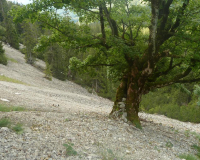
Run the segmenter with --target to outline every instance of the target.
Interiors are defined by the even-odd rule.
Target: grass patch
[[[78,155],[77,150],[76,152],[72,146],[75,144],[69,143],[67,144],[63,144],[63,145],[66,149],[66,156],[74,156]]]
[[[7,118],[1,118],[0,121],[0,127],[6,127],[10,126],[11,123],[9,119]]]
[[[16,132],[18,134],[22,134],[24,130],[22,127],[22,124],[19,123],[17,124],[13,127],[12,126],[12,130]]]
[[[27,84],[21,81],[7,77],[3,75],[0,75],[0,81],[3,81],[15,83],[27,85]]]
[[[183,154],[179,156],[179,158],[189,160],[199,160],[196,156],[189,154]]]
[[[14,63],[18,63],[18,61],[12,58],[8,57],[6,57],[8,61],[10,61]]]
[[[19,134],[23,133],[24,129],[23,130],[22,124],[19,123],[13,126],[10,120],[11,119],[5,118],[1,118],[0,121],[0,127],[6,127],[10,128],[18,134]]]
[[[191,145],[193,146],[191,147],[197,151],[196,155],[199,159],[200,157],[200,146],[196,145]]]
[[[200,146],[199,146],[195,144],[191,146],[193,150],[194,148],[196,151],[195,155],[189,154],[183,154],[179,155],[179,158],[189,160],[200,160]],[[200,137],[195,137],[198,138]]]
[[[25,108],[24,107],[12,106],[7,106],[0,104],[0,110],[1,112],[5,112],[18,111],[25,111]]]

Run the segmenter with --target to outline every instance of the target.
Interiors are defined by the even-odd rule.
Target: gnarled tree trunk
[[[141,99],[142,94],[147,92],[148,91],[144,92],[145,78],[144,79],[142,75],[141,77],[141,72],[138,71],[138,69],[134,63],[133,65],[127,74],[125,75],[124,76],[119,87],[118,88],[117,92],[116,97],[112,111],[110,114],[111,117],[116,118],[120,118],[124,121],[126,122],[128,121],[132,123],[138,127],[140,127],[140,122],[138,114],[139,110],[139,106]]]

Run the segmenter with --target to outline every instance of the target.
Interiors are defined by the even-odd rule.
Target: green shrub
[[[196,155],[199,159],[200,157],[200,146],[196,145],[191,145],[193,146],[191,147],[197,151]]]
[[[199,159],[195,156],[190,154],[183,154],[179,156],[179,158],[189,160],[197,160]]]
[[[0,104],[0,110],[1,112],[5,112],[18,111],[25,111],[25,108],[23,107],[19,107],[15,106],[17,107],[13,106],[7,106]]]
[[[66,155],[69,156],[76,156],[78,154],[77,151],[76,152],[72,146],[75,144],[69,143],[67,144],[63,144],[63,145],[66,149]]]
[[[181,106],[170,104],[168,105],[163,105],[162,107],[158,106],[154,107],[156,108],[151,108],[148,112],[148,113],[153,114],[153,113],[162,114],[170,118],[177,119],[181,121],[187,122],[191,122],[198,123],[200,122],[200,107],[196,106]]]
[[[24,129],[22,128],[22,124],[19,123],[17,124],[13,127],[12,126],[12,130],[13,130],[18,134],[24,133],[23,132]]]
[[[8,127],[10,124],[11,123],[9,119],[7,118],[4,118],[0,119],[0,127]]]
[[[200,96],[200,87],[196,86],[195,87],[195,91],[194,89],[194,85],[190,84],[187,85],[187,88],[182,85],[178,84],[173,86],[167,87],[160,89],[155,90],[146,95],[143,96],[142,99],[140,110],[151,114],[157,113],[158,114],[162,114],[168,117],[182,121],[187,122],[187,121],[196,123],[200,123],[200,106],[198,106],[198,96]],[[193,91],[194,90],[194,95],[193,93],[192,95]]]

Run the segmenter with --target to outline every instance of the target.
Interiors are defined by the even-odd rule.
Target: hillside
[[[108,116],[112,108],[113,102],[89,93],[85,89],[74,83],[69,81],[61,81],[54,78],[50,81],[44,78],[44,73],[39,68],[45,68],[44,62],[38,60],[35,67],[25,63],[24,56],[18,51],[8,46],[4,45],[5,53],[10,60],[7,66],[0,65],[0,75],[21,81],[22,84],[3,81],[0,81],[0,100],[6,99],[8,105],[23,106],[28,110],[24,112],[0,112],[0,118],[4,117],[8,117],[14,122],[23,124],[24,130],[24,134],[17,134],[6,127],[0,128],[0,160],[27,159],[47,159],[51,160],[56,159],[69,159],[73,160],[84,159],[96,160],[105,159],[109,159],[146,160],[179,160],[178,155],[185,153],[194,153],[190,146],[197,143],[197,137],[192,132],[200,134],[200,124],[185,123],[158,115],[151,115],[140,112],[140,117],[143,119],[142,124],[143,129],[140,130],[126,123],[109,119]],[[77,151],[78,155],[74,156],[66,156],[66,149],[62,144],[67,144],[72,147]]]

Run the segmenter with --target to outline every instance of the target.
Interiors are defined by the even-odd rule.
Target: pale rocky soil
[[[24,134],[17,134],[7,127],[0,128],[0,160],[48,160],[62,160],[66,159],[73,160],[98,160],[105,159],[115,160],[119,159],[128,160],[179,160],[178,156],[182,153],[194,153],[190,146],[199,142],[196,137],[192,132],[200,133],[200,124],[186,123],[164,117],[164,116],[140,113],[140,118],[147,120],[142,122],[142,131],[136,128],[120,121],[116,121],[108,118],[109,113],[112,108],[113,102],[103,98],[90,94],[83,88],[69,81],[60,81],[54,78],[50,81],[44,78],[44,73],[40,70],[32,66],[25,63],[24,56],[18,51],[7,46],[4,47],[7,56],[16,60],[19,63],[9,62],[7,66],[0,65],[0,74],[12,78],[20,80],[28,85],[0,81],[0,98],[9,100],[9,102],[3,102],[10,105],[23,106],[29,111],[23,112],[8,112],[6,113],[0,112],[0,118],[4,117],[8,117],[15,123],[22,123],[24,128]],[[78,152],[78,156],[66,156],[66,150],[63,144],[68,144],[73,143],[73,148]],[[37,61],[36,65],[43,69],[46,65],[41,61]]]

